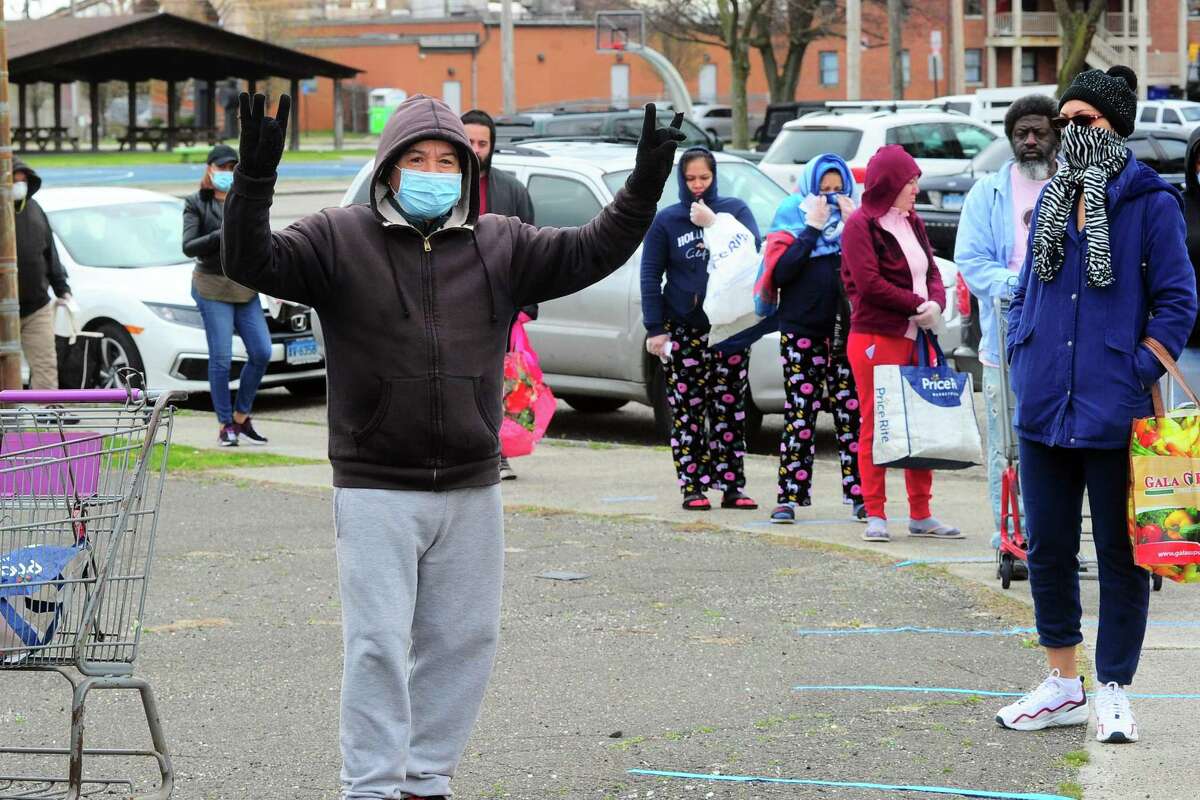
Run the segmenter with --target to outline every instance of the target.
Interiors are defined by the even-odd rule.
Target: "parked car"
[[[1137,106],[1137,129],[1148,131],[1182,131],[1188,133],[1200,126],[1200,103],[1184,100],[1165,99],[1139,102]]]
[[[640,135],[645,113],[640,110],[624,111],[578,112],[534,112],[512,116],[500,117],[495,120],[497,128],[496,145],[515,144],[547,138],[559,138],[627,141],[636,142]],[[709,135],[693,121],[685,118],[681,129],[686,138],[681,147],[702,146],[718,152],[724,147],[721,138]],[[671,122],[674,113],[667,109],[659,109],[658,118],[664,125]]]
[[[581,412],[613,412],[632,400],[653,406],[657,426],[665,435],[670,423],[664,376],[659,359],[646,354],[640,302],[640,248],[621,268],[598,283],[578,293],[541,304],[538,318],[527,327],[549,385],[566,402]],[[590,221],[624,184],[635,162],[634,146],[591,142],[524,142],[517,152],[500,150],[492,163],[516,176],[529,188],[538,225],[561,227],[578,226]],[[762,231],[766,231],[785,192],[749,162],[723,153],[718,153],[720,193],[745,200]],[[784,400],[778,333],[756,342],[751,355],[749,417],[752,429],[760,424],[763,413],[782,413]],[[341,205],[367,202],[373,164],[365,164],[343,197]],[[947,329],[939,338],[947,353],[957,347],[961,337],[955,303],[944,312]],[[949,293],[955,285],[957,271],[951,261],[937,261]],[[660,201],[660,209],[679,201],[673,176]]]
[[[712,138],[727,142],[732,138],[733,124],[733,108],[727,105],[703,104],[693,104],[692,109],[691,119]]]
[[[1057,98],[1057,85],[1049,84],[1030,86],[990,88],[981,88],[970,94],[941,96],[928,101],[925,106],[929,108],[962,113],[990,126],[998,133],[1003,133],[1004,119],[1009,107],[1016,99],[1033,94],[1042,94],[1052,98]]]
[[[156,389],[179,389],[194,393],[208,393],[208,349],[200,313],[191,296],[192,260],[182,254],[182,201],[167,194],[137,189],[106,187],[43,188],[36,197],[49,218],[59,254],[82,312],[78,322],[84,330],[98,332],[99,386],[111,388],[121,385],[120,370],[128,368],[144,374],[147,386]],[[301,395],[324,391],[324,363],[311,330],[311,312],[306,308],[282,303],[278,317],[267,313],[268,299],[262,298],[272,342],[272,355],[263,386],[283,386]],[[240,338],[234,337],[233,386],[248,357]]]
[[[760,163],[760,168],[788,192],[794,187],[807,161],[821,153],[832,152],[846,160],[857,182],[862,184],[870,157],[881,147],[888,144],[899,144],[915,158],[925,176],[957,174],[966,169],[969,161],[999,137],[990,127],[961,114],[937,111],[906,109],[865,113],[816,113],[787,123]]]
[[[813,101],[789,101],[791,102],[772,103],[767,106],[763,122],[755,131],[753,137],[756,143],[756,150],[765,153],[778,136],[786,123],[810,113],[819,113],[827,111],[825,102]]]

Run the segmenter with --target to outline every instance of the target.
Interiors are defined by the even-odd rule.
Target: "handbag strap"
[[[916,349],[917,365],[921,367],[930,367],[929,358],[930,350],[936,357],[936,366],[944,366],[946,362],[945,356],[935,334],[924,329],[918,329],[914,345]]]
[[[1200,399],[1187,382],[1175,361],[1165,347],[1157,340],[1152,337],[1147,337],[1141,342],[1158,360],[1165,369],[1167,373],[1182,389],[1189,399],[1196,407],[1200,409]],[[1162,417],[1166,413],[1159,384],[1156,382],[1151,389],[1151,394],[1155,417]]]

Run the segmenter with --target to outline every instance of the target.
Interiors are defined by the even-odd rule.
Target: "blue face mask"
[[[218,192],[228,192],[232,186],[233,180],[233,173],[230,171],[214,171],[211,176],[211,183]]]
[[[461,198],[462,173],[442,173],[426,172],[402,169],[399,190],[395,196],[400,207],[408,214],[421,220],[432,220],[441,218],[450,212]]]

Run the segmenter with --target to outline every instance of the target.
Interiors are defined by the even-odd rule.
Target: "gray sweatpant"
[[[344,800],[450,795],[450,783],[477,718],[497,648],[503,565],[503,524],[500,488],[492,486],[443,492],[354,489],[336,489],[334,508],[345,658],[341,703],[340,740],[343,762],[341,777]]]

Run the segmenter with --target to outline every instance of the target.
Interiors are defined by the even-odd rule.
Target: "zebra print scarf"
[[[1124,167],[1126,159],[1125,139],[1110,131],[1095,126],[1083,127],[1069,124],[1062,134],[1062,153],[1065,162],[1044,189],[1034,237],[1033,267],[1038,278],[1044,282],[1052,281],[1061,269],[1064,257],[1063,244],[1067,224],[1073,224],[1076,200],[1081,189],[1083,196],[1087,250],[1087,272],[1089,285],[1098,288],[1110,286],[1114,281],[1109,243],[1109,223],[1106,207],[1106,190],[1109,180]]]

